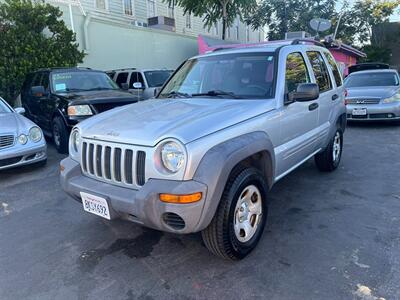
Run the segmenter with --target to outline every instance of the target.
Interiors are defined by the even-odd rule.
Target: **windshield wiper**
[[[220,90],[212,90],[205,93],[202,93],[192,94],[193,97],[206,96],[214,97],[223,96],[229,96],[236,99],[242,99],[242,97],[232,92],[227,92]]]
[[[88,89],[87,91],[91,91],[104,90],[111,90],[112,88],[101,87],[97,87],[97,88]]]
[[[167,94],[163,94],[161,95],[162,97],[171,98],[189,98],[192,96],[190,95],[189,94],[175,91],[173,91]]]

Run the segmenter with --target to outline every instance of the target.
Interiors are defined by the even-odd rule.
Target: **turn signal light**
[[[167,203],[174,203],[181,204],[192,203],[200,201],[202,197],[202,193],[200,192],[196,193],[183,195],[167,194],[160,194],[159,197],[160,201]]]

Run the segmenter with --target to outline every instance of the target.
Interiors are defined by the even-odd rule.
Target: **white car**
[[[38,126],[22,115],[26,111],[22,108],[13,109],[4,99],[0,98],[0,170],[30,164],[45,164],[47,159],[47,149],[46,142],[41,129]]]

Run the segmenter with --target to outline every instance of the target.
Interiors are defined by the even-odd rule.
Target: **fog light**
[[[196,193],[183,195],[167,194],[160,194],[159,197],[160,201],[167,203],[177,203],[179,204],[192,203],[200,201],[202,197],[202,193],[200,192]]]

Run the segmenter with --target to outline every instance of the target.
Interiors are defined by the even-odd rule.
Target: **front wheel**
[[[339,166],[341,159],[343,147],[343,132],[340,128],[336,130],[334,135],[326,149],[322,152],[315,155],[315,161],[317,166],[320,171],[326,172],[330,172],[335,170]]]
[[[202,238],[207,248],[214,254],[223,258],[234,260],[238,260],[243,258],[249,254],[257,245],[262,235],[265,225],[268,211],[267,198],[268,188],[264,178],[257,169],[249,168],[238,172],[234,172],[229,178],[216,213],[211,223],[206,229],[202,231]]]
[[[53,121],[52,130],[52,135],[54,143],[56,148],[59,153],[64,154],[68,153],[68,140],[69,138],[67,129],[61,117],[55,117]]]

